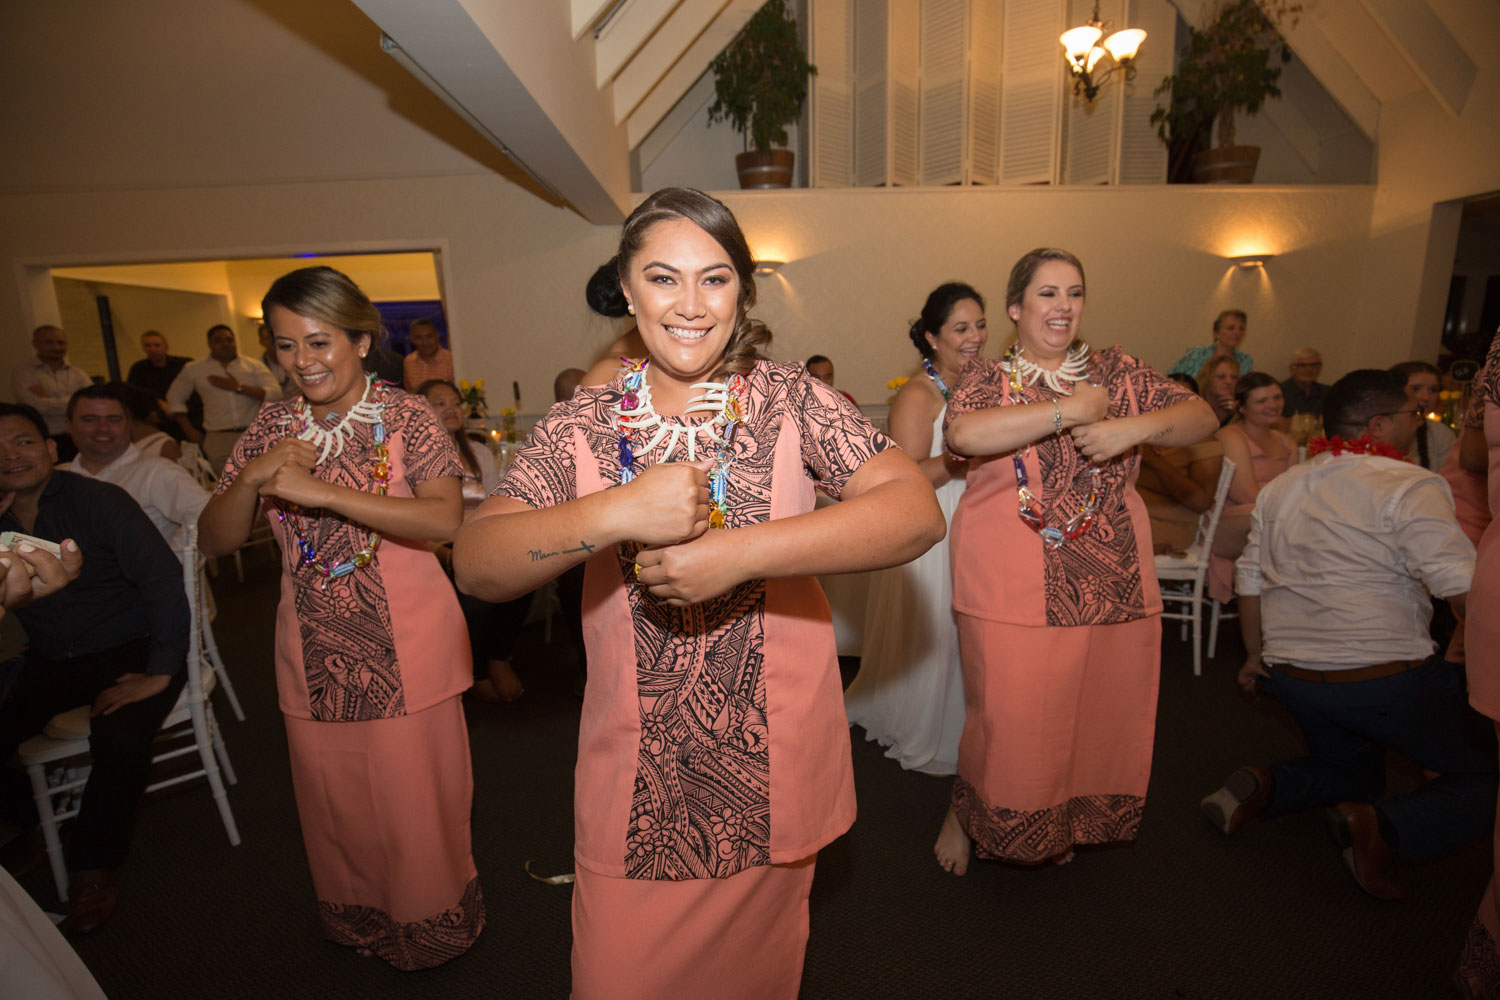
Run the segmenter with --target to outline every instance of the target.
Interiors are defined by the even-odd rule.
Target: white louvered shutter
[[[1128,27],[1146,29],[1147,35],[1135,61],[1137,77],[1122,87],[1123,104],[1117,182],[1124,184],[1165,184],[1168,164],[1168,150],[1158,137],[1149,117],[1163,98],[1154,95],[1155,88],[1172,72],[1177,20],[1176,10],[1168,0],[1128,0]]]
[[[1001,180],[1013,183],[1052,183],[1056,175],[1060,100],[1065,69],[1058,38],[1064,29],[1064,6],[1062,0],[1004,0],[1003,62],[1001,96]]]
[[[1063,183],[1080,185],[1105,184],[1113,180],[1120,104],[1120,76],[1116,73],[1107,80],[1093,101],[1087,101],[1082,93],[1074,94],[1069,83],[1064,98],[1064,124]],[[1099,0],[1100,20],[1117,27],[1123,24],[1124,0]],[[1088,22],[1094,8],[1094,0],[1071,0],[1069,7],[1069,25]],[[1114,64],[1105,57],[1098,67],[1102,72]],[[1061,62],[1062,46],[1054,44],[1055,54]]]
[[[876,186],[886,184],[888,175],[888,33],[887,0],[853,0],[854,78],[853,167],[854,183],[859,186]]]
[[[967,32],[968,88],[966,138],[967,182],[975,184],[993,184],[998,183],[1000,171],[1000,101],[1002,78],[1002,58],[1003,0],[970,0]]]
[[[812,78],[812,104],[810,120],[811,144],[810,179],[812,187],[847,187],[853,182],[853,153],[852,144],[853,122],[851,38],[851,0],[818,0],[811,7],[810,40],[812,61],[819,71]]]
[[[896,185],[914,185],[920,182],[918,165],[919,101],[921,46],[921,21],[920,0],[889,0],[890,141],[889,183]]]
[[[932,186],[962,183],[965,178],[965,122],[967,107],[966,40],[967,0],[921,0],[920,133],[920,183]]]

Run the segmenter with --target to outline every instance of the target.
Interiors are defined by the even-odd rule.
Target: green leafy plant
[[[809,76],[816,74],[816,67],[809,63],[798,39],[797,24],[786,9],[785,0],[767,0],[730,44],[711,63],[715,76],[715,100],[708,110],[708,123],[727,121],[745,137],[746,148],[764,152],[774,145],[785,146],[788,140],[787,126],[798,119],[807,94]]]
[[[1171,151],[1169,176],[1176,177],[1192,154],[1210,147],[1213,128],[1217,122],[1218,146],[1223,149],[1235,145],[1234,115],[1239,111],[1254,115],[1267,100],[1280,97],[1279,78],[1292,53],[1276,27],[1289,19],[1293,27],[1302,9],[1301,3],[1279,0],[1262,5],[1253,0],[1230,0],[1209,11],[1204,26],[1191,29],[1188,44],[1178,63],[1177,72],[1165,78],[1155,91],[1156,95],[1171,93],[1167,105],[1157,107],[1149,120],[1157,126],[1158,135]]]

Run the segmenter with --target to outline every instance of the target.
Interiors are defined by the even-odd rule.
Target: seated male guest
[[[37,412],[23,405],[0,405],[0,530],[14,530],[54,541],[73,540],[86,555],[79,578],[69,587],[16,612],[31,641],[18,679],[0,711],[0,761],[7,760],[24,740],[41,731],[51,716],[83,704],[91,705],[90,747],[94,762],[68,850],[70,879],[68,929],[86,933],[109,919],[117,902],[112,873],[126,857],[132,812],[147,782],[153,739],[183,686],[190,617],[179,563],[139,506],[119,487],[55,469],[56,451]],[[23,778],[0,786],[4,808],[25,827],[35,827],[32,793]]]
[[[1435,857],[1492,828],[1496,790],[1496,750],[1471,737],[1462,668],[1435,655],[1428,629],[1432,595],[1449,600],[1461,616],[1475,565],[1475,549],[1457,524],[1449,488],[1440,477],[1396,456],[1410,447],[1422,416],[1408,400],[1400,376],[1364,369],[1341,378],[1327,394],[1323,414],[1327,434],[1345,439],[1336,450],[1325,437],[1310,442],[1311,458],[1270,481],[1258,494],[1247,545],[1236,569],[1246,661],[1238,675],[1242,686],[1275,695],[1300,723],[1310,754],[1270,766],[1243,766],[1201,804],[1206,816],[1225,833],[1234,833],[1256,814],[1271,817],[1313,806],[1331,806],[1329,817],[1345,848],[1343,856],[1360,888],[1382,899],[1402,898],[1406,892],[1395,870],[1395,859],[1420,860]],[[1438,774],[1411,792],[1382,799],[1387,747]]]
[[[282,394],[276,379],[260,361],[239,355],[234,332],[227,326],[215,325],[207,333],[210,356],[185,365],[167,391],[167,404],[189,441],[201,441],[204,455],[216,472],[220,470],[240,435],[253,419],[263,401],[280,399]],[[195,391],[202,400],[204,433],[200,436],[187,419],[189,399]]]
[[[210,498],[208,493],[181,465],[161,457],[143,454],[133,442],[134,422],[126,385],[111,383],[79,389],[68,402],[68,430],[79,452],[76,458],[62,469],[121,487],[137,502],[175,553],[180,551],[186,529],[196,523],[199,514]]]
[[[1284,401],[1284,413],[1288,418],[1298,414],[1305,414],[1321,417],[1323,404],[1329,387],[1318,381],[1323,365],[1321,354],[1316,348],[1304,347],[1294,352],[1289,365],[1290,377],[1281,383]]]

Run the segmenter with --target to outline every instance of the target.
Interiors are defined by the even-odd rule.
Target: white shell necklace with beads
[[[313,418],[306,396],[300,396],[294,407],[293,419],[301,422],[302,428],[296,436],[311,443],[320,449],[318,460],[319,465],[330,456],[337,457],[341,455],[346,441],[352,439],[355,432],[354,423],[377,424],[382,423],[384,403],[372,401],[376,380],[374,375],[366,375],[367,385],[361,398],[331,429],[320,426]]]
[[[729,385],[725,382],[695,382],[690,388],[702,390],[702,394],[694,398],[684,410],[684,415],[697,412],[713,412],[715,417],[705,422],[688,425],[666,420],[654,410],[649,382],[643,375],[649,362],[640,364],[641,377],[633,392],[627,392],[614,407],[620,427],[654,433],[638,453],[645,456],[665,438],[669,441],[658,463],[668,462],[680,441],[685,439],[687,461],[698,461],[697,437],[701,434],[708,438],[702,450],[705,458],[710,457],[724,440],[721,430],[728,422]],[[636,405],[630,406],[632,394]]]
[[[1068,351],[1062,364],[1055,370],[1047,369],[1023,357],[1024,349],[1018,342],[1001,360],[1001,369],[1009,375],[1013,386],[1020,388],[1035,385],[1039,379],[1055,393],[1060,395],[1071,394],[1072,384],[1084,380],[1088,374],[1089,345],[1081,343]]]

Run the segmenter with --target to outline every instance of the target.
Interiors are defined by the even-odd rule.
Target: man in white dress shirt
[[[167,392],[168,408],[191,441],[199,436],[187,421],[188,401],[195,390],[203,401],[203,453],[216,472],[220,471],[239,436],[254,418],[262,402],[280,399],[282,394],[276,379],[259,360],[239,356],[234,332],[228,326],[216,325],[208,331],[209,357],[186,364]]]
[[[72,444],[67,435],[65,411],[69,398],[77,390],[93,383],[88,373],[66,362],[67,340],[63,329],[51,324],[37,327],[33,333],[32,344],[36,354],[33,360],[17,365],[12,374],[12,387],[15,401],[34,407],[45,419],[50,437],[58,444],[61,455],[72,456]]]
[[[68,430],[79,451],[77,457],[63,469],[120,486],[139,504],[175,553],[180,554],[184,533],[196,520],[209,499],[209,494],[182,466],[166,459],[141,453],[132,442],[132,418],[124,388],[114,383],[82,388],[68,401]]]
[[[1343,438],[1340,450],[1310,445],[1311,459],[1274,478],[1258,495],[1246,547],[1237,565],[1237,588],[1247,659],[1238,676],[1242,686],[1274,695],[1299,722],[1309,755],[1267,767],[1243,766],[1201,804],[1207,818],[1230,835],[1257,814],[1268,817],[1323,805],[1348,866],[1361,888],[1380,899],[1400,899],[1407,893],[1395,870],[1395,861],[1433,858],[1492,828],[1496,790],[1496,757],[1467,706],[1463,668],[1433,654],[1430,595],[1447,599],[1462,616],[1475,563],[1475,548],[1458,526],[1447,482],[1411,462],[1381,453],[1409,449],[1423,416],[1394,374],[1366,369],[1345,375],[1328,392],[1323,411],[1325,433]],[[1438,775],[1412,791],[1382,799],[1388,747]]]

